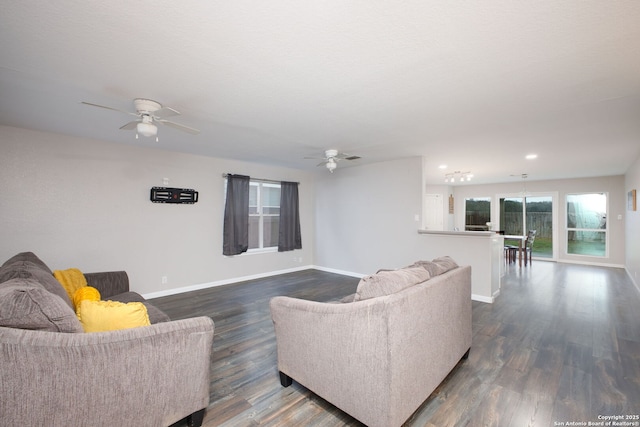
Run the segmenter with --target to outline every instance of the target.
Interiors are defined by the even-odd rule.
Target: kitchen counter
[[[501,277],[504,272],[504,256],[503,252],[504,242],[503,236],[495,232],[489,231],[442,231],[419,229],[418,234],[424,239],[420,246],[423,253],[417,258],[426,259],[432,259],[440,256],[449,255],[460,265],[472,265],[472,299],[483,302],[492,303],[499,294]]]

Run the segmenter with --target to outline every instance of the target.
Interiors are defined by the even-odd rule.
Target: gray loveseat
[[[14,256],[0,267],[0,425],[59,426],[168,426],[184,418],[192,425],[200,426],[209,400],[209,374],[214,325],[209,317],[200,317],[174,321],[135,292],[130,292],[126,272],[92,273],[84,275],[89,285],[99,289],[102,298],[124,302],[144,302],[152,325],[115,331],[84,333],[68,296],[47,265],[34,254],[27,252]]]
[[[400,427],[429,396],[463,357],[468,357],[472,338],[471,266],[458,267],[448,256],[431,262],[418,262],[408,268],[391,271],[381,271],[360,281],[356,295],[344,303],[323,303],[287,297],[274,297],[270,306],[276,334],[278,366],[282,386],[288,386],[294,380],[370,427]]]

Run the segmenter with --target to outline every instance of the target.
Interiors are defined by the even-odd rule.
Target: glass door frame
[[[551,197],[552,205],[552,254],[551,258],[546,257],[537,259],[552,261],[557,261],[559,257],[559,196],[558,192],[527,192],[525,193],[519,192],[517,193],[500,193],[495,195],[492,208],[492,218],[496,218],[496,224],[500,224],[502,219],[500,215],[500,199],[514,198],[525,199],[528,197]],[[523,222],[524,228],[523,232],[526,234],[527,227],[526,222],[526,217],[525,213],[526,203],[523,203]]]

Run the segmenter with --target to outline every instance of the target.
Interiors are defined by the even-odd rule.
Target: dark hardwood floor
[[[494,304],[473,302],[473,342],[469,359],[461,362],[407,422],[405,426],[553,426],[576,422],[600,422],[599,416],[619,415],[634,418],[640,415],[640,295],[623,269],[537,262],[531,267],[509,266],[502,282],[501,293]],[[288,388],[281,387],[277,373],[275,339],[268,306],[269,299],[279,294],[321,301],[336,300],[355,291],[359,279],[313,270],[288,274],[155,299],[154,303],[174,319],[205,315],[211,317],[215,323],[211,377],[211,398],[203,426],[362,426],[357,421],[295,382]],[[625,420],[640,425],[640,419]]]

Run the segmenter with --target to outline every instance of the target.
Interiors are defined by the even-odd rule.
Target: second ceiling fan
[[[326,165],[324,166],[332,173],[337,167],[337,162],[343,160],[355,160],[360,159],[360,157],[342,153],[335,149],[329,149],[324,152],[324,157],[305,157],[308,159],[323,159],[323,161],[316,166]]]

